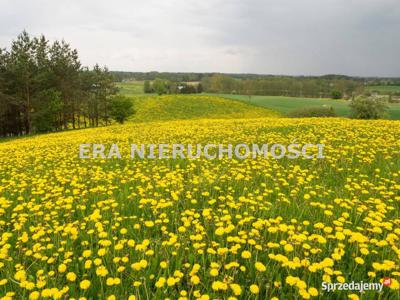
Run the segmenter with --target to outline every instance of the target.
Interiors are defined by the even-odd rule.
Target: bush
[[[363,96],[359,96],[351,101],[350,105],[351,111],[351,117],[358,119],[379,119],[384,117],[386,113],[387,108],[387,103],[385,99],[379,98],[369,97]]]
[[[317,117],[335,117],[337,116],[333,108],[334,107],[320,106],[312,106],[310,107],[306,107],[300,108],[292,111],[287,115],[290,117],[296,118]]]
[[[146,80],[144,82],[144,93],[152,93],[154,92],[151,85],[150,81]]]
[[[394,94],[389,94],[388,97],[388,103],[400,103],[400,96],[399,98],[400,94],[398,93],[392,93]]]
[[[119,95],[120,96],[116,96],[112,99],[111,106],[111,110],[110,114],[113,119],[118,122],[122,124],[127,118],[135,113],[135,112],[133,108],[133,104],[131,99],[127,97]]]
[[[158,79],[158,78],[154,80],[152,84],[152,87],[155,93],[158,93],[156,94],[161,95],[167,93],[168,89],[167,87],[168,85],[168,81],[162,79]]]
[[[342,97],[342,93],[339,91],[335,90],[331,92],[331,98],[334,99],[341,99]]]

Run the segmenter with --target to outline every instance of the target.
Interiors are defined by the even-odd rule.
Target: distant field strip
[[[384,86],[380,85],[382,86],[368,86],[367,89],[371,91],[377,91],[385,93],[384,92],[400,93],[400,86]]]
[[[332,106],[338,116],[344,117],[348,117],[350,113],[350,109],[348,105],[348,101],[344,100],[309,98],[290,97],[278,96],[251,96],[251,98],[245,95],[218,94],[218,96],[241,101],[246,102],[250,104],[258,105],[264,107],[277,111],[285,115],[291,111],[299,108],[311,106]],[[388,119],[400,119],[400,104],[389,104],[388,115]]]

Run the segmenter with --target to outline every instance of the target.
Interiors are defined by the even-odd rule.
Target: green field
[[[382,86],[369,86],[366,88],[370,91],[376,91],[384,93],[400,93],[400,86],[384,86],[380,85]]]
[[[346,100],[321,99],[313,98],[299,98],[295,97],[273,96],[251,96],[251,99],[246,95],[219,94],[219,96],[231,99],[239,100],[247,102],[274,110],[279,112],[285,115],[294,110],[300,108],[310,106],[321,106],[323,105],[332,106],[338,116],[348,117],[350,113],[350,109]],[[388,119],[400,119],[400,104],[390,104],[388,112]]]
[[[144,82],[142,81],[129,81],[125,82],[119,82],[115,85],[119,88],[119,93],[123,95],[129,96],[134,95],[139,95],[144,94]]]

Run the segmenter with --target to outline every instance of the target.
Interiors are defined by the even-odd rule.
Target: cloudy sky
[[[97,62],[114,70],[137,71],[154,71],[216,72],[306,75],[339,74],[370,76],[400,76],[400,0],[139,0],[66,0],[62,1],[48,0],[0,0],[0,48],[8,47],[10,41],[24,29],[33,35],[44,34],[50,39],[64,39],[78,49],[83,64],[90,66]]]

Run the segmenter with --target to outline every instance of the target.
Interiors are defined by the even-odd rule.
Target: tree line
[[[153,81],[145,80],[144,83],[144,93],[156,93],[160,95],[165,94],[189,94],[200,93],[203,91],[201,83],[197,82],[193,82],[189,83],[185,82],[176,82],[159,78],[158,78]]]
[[[256,80],[276,78],[277,79],[295,79],[300,81],[303,80],[314,80],[319,79],[328,81],[343,80],[352,80],[363,85],[391,85],[396,86],[400,85],[400,77],[362,77],[333,74],[318,76],[298,76],[278,75],[262,74],[240,73],[205,73],[183,72],[159,72],[155,71],[149,72],[136,72],[116,71],[112,71],[113,75],[116,77],[117,81],[132,80],[136,80],[141,81],[148,80],[152,81],[158,78],[175,82],[189,82],[200,81],[204,78],[219,75],[230,77],[235,79],[250,80]]]
[[[9,49],[0,49],[0,136],[13,136],[41,132],[57,131],[72,128],[92,127],[110,123],[110,117],[112,101],[112,95],[116,94],[115,79],[106,67],[101,67],[97,65],[90,69],[81,65],[77,50],[72,48],[65,40],[50,42],[45,36],[31,37],[25,30],[12,42]]]
[[[354,77],[343,75],[303,76],[270,75],[250,74],[208,73],[184,73],[180,72],[176,73],[166,72],[114,72],[113,73],[118,81],[143,80],[145,93],[171,94],[186,93],[200,93],[198,92],[260,95],[305,97],[322,98],[344,98],[351,99],[355,96],[366,93],[371,90],[366,87],[373,86],[396,86],[400,85],[400,78],[360,77]],[[391,92],[395,96],[398,94]]]
[[[158,79],[170,81],[175,82],[187,82],[200,81],[203,77],[208,75],[205,73],[195,73],[173,72],[159,72],[155,71],[149,72],[132,72],[116,71],[112,71],[112,73],[115,77],[117,81],[131,80],[146,81],[144,80],[152,81]]]
[[[364,89],[364,84],[358,80],[342,77],[274,77],[259,79],[237,79],[229,76],[217,74],[212,76],[203,78],[201,82],[205,92],[216,93],[242,94],[247,95],[260,95],[283,96],[303,97],[326,98],[334,98],[338,99],[344,97],[350,98],[354,95],[362,93]]]

